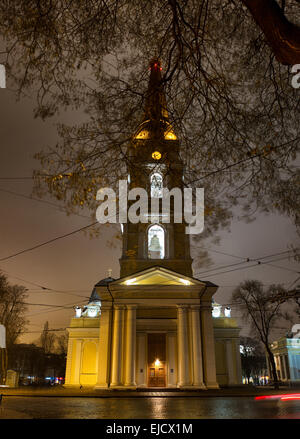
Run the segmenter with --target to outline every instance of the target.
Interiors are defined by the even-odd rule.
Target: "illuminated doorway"
[[[166,387],[166,333],[149,333],[148,336],[148,387]]]

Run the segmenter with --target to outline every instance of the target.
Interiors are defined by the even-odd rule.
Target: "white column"
[[[192,329],[192,351],[193,373],[193,386],[204,389],[206,388],[203,382],[203,375],[202,354],[201,341],[200,318],[199,314],[200,312],[200,305],[192,305],[190,311],[191,315]]]
[[[236,384],[234,377],[234,373],[233,366],[234,368],[233,361],[233,355],[232,342],[231,340],[227,340],[225,341],[226,351],[226,362],[227,368],[228,384],[229,386],[232,385]]]
[[[101,308],[101,313],[99,330],[98,351],[98,375],[96,384],[95,389],[101,389],[109,387],[110,379],[110,372],[111,366],[110,361],[111,357],[112,329],[112,314],[111,303],[104,303],[103,301]]]
[[[125,387],[136,387],[135,376],[135,368],[136,346],[136,305],[127,305],[126,333],[126,351],[125,356],[126,362],[126,366]]]
[[[112,363],[111,383],[111,387],[120,386],[121,384],[121,377],[122,355],[122,328],[124,309],[124,305],[114,305],[114,314],[113,337]]]
[[[213,327],[212,314],[212,308],[211,304],[206,303],[201,306],[201,327],[202,345],[204,364],[203,362],[204,374],[204,383],[208,389],[215,388],[220,388],[216,380],[215,348],[214,331]]]
[[[187,320],[187,306],[183,305],[178,305],[178,355],[179,375],[179,379],[178,386],[181,387],[187,386],[190,384],[189,379],[189,354],[188,343]]]
[[[176,361],[176,333],[174,332],[168,332],[167,335],[167,366],[168,364],[167,373],[167,387],[172,388],[172,387],[176,387],[177,376]]]

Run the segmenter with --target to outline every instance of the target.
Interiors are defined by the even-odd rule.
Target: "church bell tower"
[[[174,198],[170,196],[170,216],[168,223],[164,221],[162,206],[163,187],[168,189],[179,188],[183,192],[183,176],[184,172],[183,165],[180,155],[180,145],[169,119],[161,72],[161,62],[157,59],[153,59],[150,63],[150,76],[148,89],[146,94],[143,118],[132,138],[127,152],[128,166],[128,189],[143,188],[147,191],[149,201],[147,222],[132,223],[128,222],[122,225],[122,255],[120,259],[120,276],[124,277],[153,266],[159,266],[167,268],[187,276],[192,276],[192,260],[190,254],[190,246],[189,235],[185,233],[186,225],[183,214],[181,223],[174,221]],[[159,207],[153,214],[153,205]],[[128,201],[128,209],[132,202]]]

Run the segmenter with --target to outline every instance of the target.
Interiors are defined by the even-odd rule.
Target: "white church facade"
[[[87,386],[99,389],[173,388],[188,389],[216,389],[220,386],[241,385],[241,369],[239,339],[239,328],[227,309],[222,313],[220,305],[214,304],[213,297],[218,287],[211,282],[199,280],[193,277],[189,238],[185,231],[186,224],[174,222],[174,209],[169,224],[164,223],[159,212],[156,221],[149,217],[149,223],[127,223],[122,225],[122,255],[120,261],[120,279],[114,279],[110,276],[95,285],[89,303],[82,309],[78,307],[68,329],[69,336],[65,385],[72,387]],[[158,60],[153,60],[150,65],[151,71],[143,119],[132,139],[128,152],[128,187],[144,187],[151,197],[160,200],[162,187],[172,188],[183,186],[184,167],[180,158],[180,145],[169,121],[161,78],[161,68]]]

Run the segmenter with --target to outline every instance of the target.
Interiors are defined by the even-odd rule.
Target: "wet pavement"
[[[125,397],[121,398],[65,397],[42,397],[38,396],[30,397],[4,395],[0,409],[0,419],[20,419],[24,418],[39,419],[275,419],[300,419],[300,400],[287,401],[271,400],[256,401],[253,397],[189,397],[153,397],[135,398]]]

